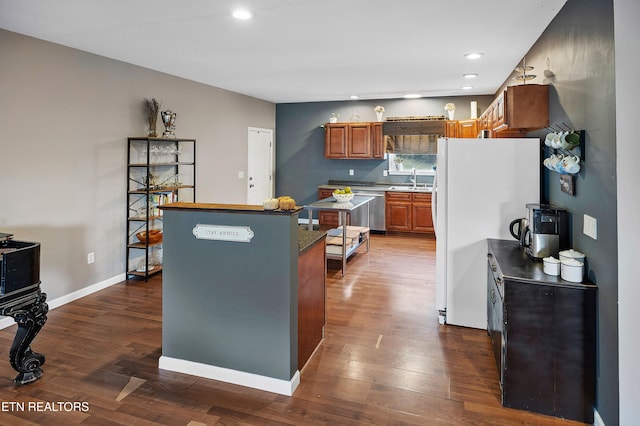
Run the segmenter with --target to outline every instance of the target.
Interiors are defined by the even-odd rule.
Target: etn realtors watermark
[[[0,401],[0,412],[82,412],[89,412],[89,403],[81,401],[58,401],[54,402],[46,401]]]

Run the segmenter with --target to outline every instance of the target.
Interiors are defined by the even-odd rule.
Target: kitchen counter
[[[322,231],[314,230],[308,230],[306,226],[299,226],[298,231],[298,242],[299,254],[301,254],[310,248],[318,241],[326,236],[326,232]]]
[[[166,204],[161,207],[162,210],[173,210],[212,211],[225,212],[250,213],[276,215],[291,215],[299,212],[303,208],[298,206],[291,210],[282,210],[278,209],[274,210],[265,210],[262,205],[234,204],[210,203],[173,202],[175,203]]]
[[[510,240],[488,239],[489,254],[500,260],[500,270],[505,279],[511,278],[529,282],[535,284],[569,287],[581,289],[590,288],[594,288],[596,285],[586,280],[580,283],[563,280],[560,276],[547,275],[543,271],[543,263],[534,261],[528,257],[524,249],[521,248],[518,241],[514,240]]]
[[[327,184],[319,185],[318,189],[333,189],[342,188],[349,186],[355,194],[359,191],[373,191],[396,192],[432,192],[432,185],[428,185],[424,183],[418,184],[416,189],[412,189],[412,184],[406,183],[408,184],[397,183],[393,184],[385,183],[363,182],[362,183],[352,182],[341,182],[331,181]]]

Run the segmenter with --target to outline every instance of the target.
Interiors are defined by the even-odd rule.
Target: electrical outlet
[[[597,219],[586,214],[584,214],[583,225],[583,233],[588,236],[594,239],[595,240],[597,240]]]
[[[354,175],[354,170],[352,169],[349,170],[349,175],[352,176]]]
[[[94,252],[89,252],[87,256],[87,263],[90,264],[94,263],[95,261],[95,257]]]

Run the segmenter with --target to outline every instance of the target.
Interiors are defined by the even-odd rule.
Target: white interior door
[[[247,194],[247,204],[261,205],[264,199],[273,197],[273,174],[273,154],[274,150],[273,135],[273,130],[250,127],[248,131],[248,164],[247,183],[248,187]]]

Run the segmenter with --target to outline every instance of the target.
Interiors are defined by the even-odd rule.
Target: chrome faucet
[[[412,184],[413,184],[412,189],[416,189],[417,187],[417,173],[416,168],[412,168],[412,176],[411,180]]]

